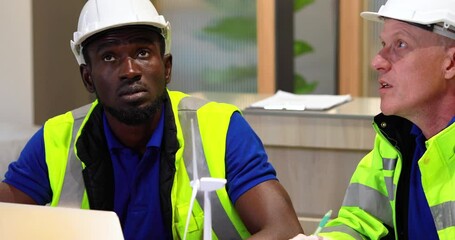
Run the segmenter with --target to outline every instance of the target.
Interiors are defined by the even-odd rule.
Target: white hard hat
[[[384,18],[390,18],[412,23],[423,25],[432,25],[432,31],[439,34],[450,38],[455,39],[455,0],[389,0],[383,5],[382,5],[378,12],[362,12],[361,15],[364,19],[369,20],[382,22]]]
[[[161,34],[165,41],[165,54],[170,53],[171,37],[170,23],[166,21],[162,15],[159,15],[152,3],[148,0],[88,0],[80,13],[77,31],[73,33],[73,40],[70,41],[71,48],[79,65],[84,64],[85,62],[82,52],[82,44],[86,39],[95,34],[103,31],[118,27],[133,25],[147,25],[155,27],[161,30]]]

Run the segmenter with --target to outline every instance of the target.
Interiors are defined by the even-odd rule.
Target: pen
[[[317,236],[323,228],[327,223],[331,216],[332,212],[332,210],[329,210],[323,217],[314,233],[311,235],[313,235]]]

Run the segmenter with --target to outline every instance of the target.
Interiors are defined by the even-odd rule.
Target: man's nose
[[[121,63],[120,68],[120,78],[123,80],[139,80],[141,76],[141,73],[139,65],[136,63],[135,59],[130,57],[126,57]]]
[[[379,72],[386,72],[391,69],[391,64],[389,60],[386,58],[384,54],[385,54],[383,50],[380,50],[372,60],[371,63],[372,68]]]

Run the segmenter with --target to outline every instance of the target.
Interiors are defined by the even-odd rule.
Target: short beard
[[[109,113],[115,118],[124,124],[133,126],[135,125],[139,125],[151,120],[156,113],[161,109],[161,106],[165,99],[164,91],[155,101],[144,107],[134,107],[127,109],[123,109],[115,108],[108,106],[104,104],[100,101],[100,103],[108,113]]]

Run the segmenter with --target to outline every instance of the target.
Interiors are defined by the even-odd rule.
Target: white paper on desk
[[[319,95],[297,94],[287,92],[280,90],[278,90],[275,95],[260,101],[254,103],[249,107],[256,108],[260,108],[274,110],[326,110],[351,100],[351,95]]]

